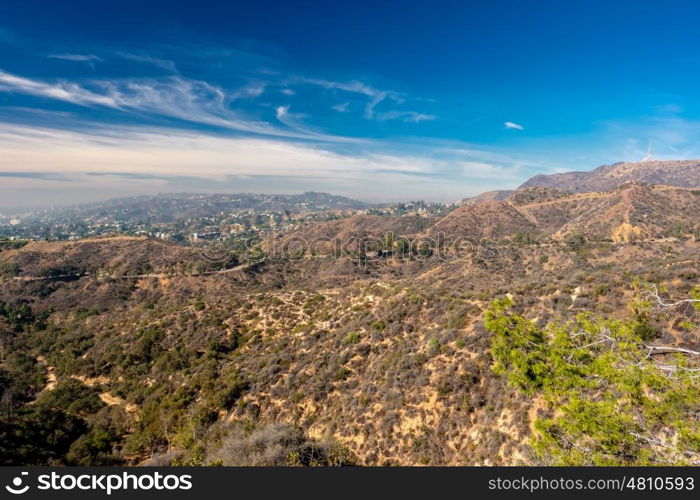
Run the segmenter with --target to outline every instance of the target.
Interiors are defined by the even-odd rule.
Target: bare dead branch
[[[675,347],[667,346],[654,346],[643,344],[644,348],[648,349],[650,355],[655,355],[673,353],[679,353],[691,355],[696,356],[700,356],[700,352],[684,348]]]
[[[647,295],[651,297],[655,301],[657,305],[663,309],[673,308],[684,304],[693,303],[700,303],[700,299],[686,299],[680,300],[673,302],[666,302],[660,297],[658,288],[656,284],[651,284],[652,290],[647,291]]]

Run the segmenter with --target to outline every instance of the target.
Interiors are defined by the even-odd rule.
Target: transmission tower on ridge
[[[652,161],[653,159],[653,153],[652,144],[651,140],[649,140],[648,147],[648,149],[646,157],[645,156],[644,161]]]

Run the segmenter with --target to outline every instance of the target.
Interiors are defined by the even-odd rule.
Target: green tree
[[[511,384],[529,394],[543,399],[549,409],[548,416],[537,419],[531,445],[536,463],[552,465],[668,465],[700,464],[700,381],[697,376],[700,353],[679,348],[649,345],[640,335],[637,320],[626,321],[597,318],[583,314],[569,320],[550,324],[542,329],[530,321],[511,312],[513,300],[506,298],[493,301],[486,314],[486,327],[494,334],[491,349],[494,371],[507,377]]]

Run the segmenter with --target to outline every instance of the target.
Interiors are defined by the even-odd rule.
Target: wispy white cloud
[[[285,118],[288,114],[289,107],[287,106],[278,106],[276,109],[276,116],[278,120],[281,120]]]
[[[378,113],[375,119],[382,121],[397,119],[400,119],[406,122],[415,123],[419,123],[425,121],[431,121],[436,119],[436,116],[412,111],[388,111],[386,112]]]
[[[359,81],[341,82],[329,80],[310,78],[297,78],[293,80],[303,83],[320,86],[327,89],[335,89],[353,93],[361,94],[370,97],[374,97],[379,94],[388,93],[385,91],[381,91]]]
[[[155,79],[94,80],[85,85],[61,80],[54,82],[25,78],[0,71],[0,91],[21,93],[63,101],[82,106],[100,106],[123,111],[144,113],[177,119],[189,122],[220,127],[242,132],[283,137],[332,141],[350,141],[346,138],[311,131],[305,128],[295,130],[289,121],[289,129],[276,127],[267,122],[249,118],[231,108],[232,102],[243,95],[249,97],[259,95],[265,90],[263,86],[246,87],[238,92],[229,93],[219,87],[200,80],[188,79],[177,75]]]
[[[348,112],[350,103],[349,102],[345,102],[332,106],[332,109],[339,112]]]
[[[520,130],[524,130],[524,127],[521,125],[510,121],[506,121],[504,124],[505,128],[508,129]]]
[[[252,176],[297,178],[303,180],[343,179],[361,184],[379,182],[378,176],[382,176],[388,184],[389,177],[412,175],[422,176],[436,174],[446,165],[428,157],[381,153],[341,154],[320,147],[267,139],[219,137],[190,132],[175,133],[156,129],[133,129],[127,128],[81,133],[47,129],[2,125],[0,129],[0,153],[11,171],[71,175],[106,173],[168,177],[186,176],[220,180],[230,176]],[[280,109],[279,113],[283,118],[286,112]]]
[[[304,122],[307,115],[300,113],[290,113],[290,106],[278,106],[275,110],[276,119],[281,123],[294,130],[305,135],[307,138],[323,140],[325,135],[321,132],[315,130]],[[361,142],[357,140],[346,138],[338,138],[337,142]]]
[[[393,94],[386,92],[382,91],[375,94],[366,105],[364,114],[365,118],[370,119],[375,118],[375,108],[388,97],[393,97]]]
[[[82,87],[78,84],[62,80],[52,83],[48,83],[43,81],[20,77],[0,70],[0,91],[21,93],[41,97],[49,98],[84,106],[88,106],[99,105],[114,108],[118,108],[119,104],[113,96],[101,94]]]
[[[646,156],[649,141],[653,143],[654,156],[658,158],[677,159],[700,158],[700,121],[690,120],[676,116],[666,114],[660,111],[658,115],[635,120],[612,121],[601,123],[599,129],[595,132],[601,137],[598,141],[598,149],[606,152],[616,161],[623,161],[640,160]]]
[[[175,62],[171,60],[152,56],[148,54],[125,52],[117,52],[118,56],[124,59],[140,63],[152,65],[168,71],[174,73],[178,72]]]
[[[359,94],[370,98],[365,107],[364,114],[365,118],[370,119],[374,117],[374,108],[380,103],[389,97],[399,99],[398,94],[390,91],[379,90],[371,86],[359,81],[341,82],[321,79],[307,78],[297,78],[296,81],[312,85],[316,85],[329,90],[338,90],[351,93]]]
[[[395,152],[381,145],[378,151],[367,150],[341,153],[316,145],[269,139],[223,137],[194,132],[175,132],[171,130],[131,127],[92,130],[81,132],[4,124],[0,124],[0,155],[3,159],[3,171],[25,176],[23,184],[29,186],[32,173],[37,174],[35,183],[46,183],[59,174],[68,178],[99,174],[162,178],[193,177],[218,181],[234,177],[258,178],[256,190],[270,192],[270,179],[288,179],[290,184],[328,190],[366,199],[398,200],[406,197],[449,200],[458,199],[488,188],[503,187],[504,179],[516,185],[523,173],[507,165],[475,160],[468,150],[453,150],[441,158],[435,157],[432,150],[401,152],[398,144]],[[289,113],[288,109],[277,109],[282,119]],[[65,181],[62,189],[68,189],[70,182]],[[401,190],[392,190],[397,185],[401,185]],[[0,195],[8,187],[0,187]]]
[[[377,113],[376,109],[380,104],[388,100],[398,104],[404,103],[406,99],[401,93],[395,91],[379,89],[365,83],[355,80],[347,82],[341,82],[329,80],[308,78],[297,78],[296,80],[307,84],[316,85],[329,90],[338,90],[361,95],[369,98],[365,105],[363,116],[367,119],[376,119],[382,121],[397,119],[401,119],[404,121],[417,123],[423,121],[435,119],[435,116],[414,111],[407,111],[391,110]]]
[[[250,99],[254,98],[259,97],[264,93],[266,88],[266,84],[262,82],[255,82],[257,83],[252,83],[241,88],[231,94],[232,99]]]
[[[62,53],[56,54],[51,54],[47,56],[48,58],[79,62],[84,62],[88,63],[92,65],[96,62],[103,62],[102,58],[96,55],[92,54],[84,54]]]

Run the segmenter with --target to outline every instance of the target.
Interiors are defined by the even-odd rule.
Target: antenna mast
[[[652,143],[650,139],[648,145],[648,150],[647,155],[644,159],[644,161],[652,161],[653,159],[653,154]]]

